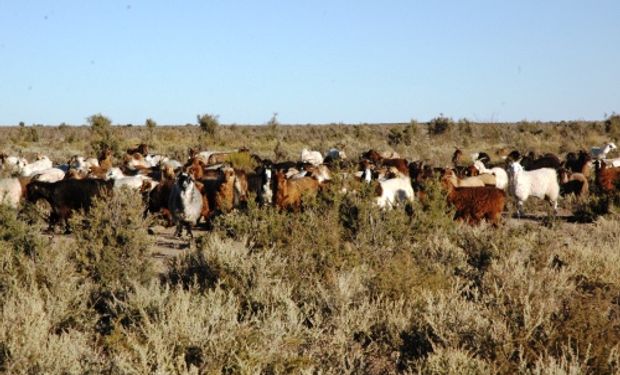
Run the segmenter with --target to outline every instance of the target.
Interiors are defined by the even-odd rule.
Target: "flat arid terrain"
[[[600,121],[482,123],[438,117],[427,123],[290,125],[278,123],[276,116],[261,126],[221,125],[213,115],[197,116],[198,124],[163,126],[150,119],[143,125],[116,125],[100,114],[89,117],[85,126],[0,126],[3,204],[0,208],[0,367],[1,373],[216,374],[282,373],[447,374],[616,374],[620,372],[620,172],[613,164],[620,151],[611,147],[604,157],[591,150],[620,142],[620,116],[614,114]],[[58,182],[42,182],[54,173],[46,169],[24,176],[41,159],[64,171],[59,178],[82,187],[89,180],[98,187],[92,202]],[[333,155],[321,165],[299,164],[305,149]],[[202,207],[190,237],[185,226],[174,224],[193,215],[191,201]],[[510,160],[523,164],[558,160],[558,165],[517,172]],[[17,208],[8,203],[9,180],[19,187]],[[514,185],[532,192],[520,211]],[[507,186],[500,187],[501,172],[477,174],[486,167],[505,171]],[[88,202],[88,210],[68,209],[72,201]],[[197,196],[184,201],[186,188],[196,186]],[[579,157],[588,159],[576,170],[571,166]],[[21,158],[28,164],[13,167],[9,161]],[[558,189],[557,210],[553,210],[554,187]],[[493,176],[493,183],[481,182],[482,175]],[[178,193],[182,208],[169,196]],[[539,189],[551,199],[535,197]],[[263,194],[273,187],[272,201]],[[398,180],[406,185],[391,191]]]

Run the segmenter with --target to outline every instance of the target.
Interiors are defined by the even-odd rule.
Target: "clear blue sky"
[[[102,112],[116,123],[142,124],[150,116],[160,124],[195,123],[197,113],[219,114],[221,123],[265,124],[275,111],[281,123],[382,122],[426,121],[442,113],[456,119],[464,117],[478,121],[602,119],[605,113],[620,112],[620,0],[545,1],[535,0],[494,1],[339,1],[335,0],[241,1],[61,1],[7,0],[0,2],[0,123],[82,124],[89,115]]]

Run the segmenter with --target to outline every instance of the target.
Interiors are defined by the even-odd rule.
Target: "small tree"
[[[453,126],[453,120],[440,114],[440,116],[433,119],[429,122],[428,132],[430,136],[436,135],[440,135],[449,132]]]
[[[620,138],[620,114],[616,114],[615,112],[611,112],[613,113],[607,117],[604,123],[605,127],[605,132],[612,137],[616,138]]]
[[[266,125],[268,129],[269,136],[271,139],[275,139],[277,135],[278,131],[279,123],[277,119],[278,113],[274,112],[271,118],[267,123]]]
[[[147,118],[145,122],[145,128],[146,126],[148,132],[149,142],[153,142],[152,141],[154,137],[154,131],[157,125],[157,123],[151,118]]]
[[[218,120],[219,116],[210,114],[205,114],[201,115],[197,115],[197,120],[200,127],[203,132],[211,137],[215,137],[217,130],[219,127],[219,122]]]
[[[104,148],[109,147],[115,152],[117,152],[119,148],[118,142],[113,135],[112,129],[111,120],[99,113],[91,116],[86,119],[91,128],[91,147],[96,154],[100,153]]]

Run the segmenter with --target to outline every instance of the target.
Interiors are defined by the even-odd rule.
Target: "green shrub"
[[[119,140],[114,134],[111,120],[102,114],[95,114],[87,118],[87,121],[90,127],[91,139],[90,146],[95,155],[99,155],[104,149],[109,148],[115,153],[118,154],[120,150]]]
[[[218,115],[208,114],[199,115],[201,114],[197,115],[197,119],[200,129],[211,138],[214,138],[219,127]]]
[[[441,115],[435,118],[430,121],[428,127],[428,131],[429,135],[433,136],[445,134],[451,131],[454,124],[453,120],[447,117]]]
[[[71,222],[75,237],[75,260],[80,270],[104,289],[122,289],[130,285],[134,281],[146,283],[154,276],[151,248],[153,244],[153,240],[147,233],[148,222],[143,218],[143,206],[141,196],[136,192],[125,189],[115,190],[112,196],[95,200],[88,214],[74,215]]]

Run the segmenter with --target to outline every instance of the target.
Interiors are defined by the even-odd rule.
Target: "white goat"
[[[402,202],[406,203],[408,202],[412,203],[414,199],[414,192],[409,178],[398,177],[378,182],[380,183],[380,194],[376,199],[376,204],[382,208],[390,208]]]
[[[37,160],[23,167],[21,171],[21,175],[26,177],[34,175],[37,172],[52,168],[53,165],[51,160],[46,156],[42,156]]]
[[[161,166],[170,166],[174,171],[183,167],[183,164],[177,160],[173,159],[167,159],[161,163]]]
[[[173,219],[176,224],[176,228],[175,235],[181,237],[183,225],[185,226],[189,236],[193,237],[191,230],[191,226],[196,224],[201,215],[203,202],[202,196],[195,183],[191,175],[182,172],[178,177],[176,182],[173,187],[169,199],[169,206]]]
[[[22,186],[18,178],[4,178],[0,180],[0,204],[5,204],[13,208],[17,208],[19,204],[22,193]]]
[[[136,154],[129,156],[127,156],[127,160],[125,161],[125,165],[128,169],[133,170],[147,169],[151,167],[151,166],[144,158],[141,154],[137,153]]]
[[[114,188],[119,189],[125,186],[131,189],[136,190],[141,189],[145,181],[153,181],[150,177],[138,174],[139,175],[130,176],[124,175],[120,168],[115,167],[108,170],[105,176],[105,180],[114,180]],[[151,190],[155,185],[151,184]]]
[[[617,146],[612,142],[608,142],[601,147],[592,147],[591,150],[591,154],[594,160],[595,159],[604,159],[607,154],[608,153],[613,150],[617,150]]]
[[[301,160],[302,162],[311,164],[317,166],[323,163],[324,162],[324,158],[323,157],[319,151],[311,151],[307,149],[303,148],[301,152]]]
[[[74,155],[69,162],[69,167],[81,171],[88,171],[92,167],[100,167],[99,161],[95,158],[90,158],[86,159],[82,156]]]
[[[495,176],[495,186],[499,189],[504,190],[507,188],[509,181],[507,173],[503,168],[499,167],[494,167],[488,170],[481,160],[475,160],[474,165],[480,174],[490,174]]]
[[[543,168],[530,171],[525,171],[522,165],[518,162],[511,163],[508,171],[510,178],[510,192],[517,198],[518,204],[518,214],[520,217],[523,213],[523,205],[530,195],[542,199],[548,199],[554,209],[554,213],[557,213],[557,202],[560,189],[556,170],[551,168]]]
[[[65,178],[65,171],[59,168],[50,168],[43,170],[39,171],[32,174],[32,180],[40,181],[45,182],[50,182],[50,183],[59,181]]]
[[[322,164],[323,165],[307,167],[306,170],[308,175],[317,179],[320,184],[321,184],[326,181],[330,181],[332,179],[330,170],[327,166]]]
[[[272,169],[269,167],[263,169],[262,176],[262,182],[260,194],[260,200],[263,205],[271,205],[273,201],[272,174]]]
[[[24,158],[16,156],[7,156],[3,153],[0,157],[2,162],[0,168],[1,169],[6,170],[11,173],[21,173],[22,169],[28,164],[28,161]]]
[[[616,157],[618,158],[608,159],[604,159],[604,161],[607,167],[620,167],[620,157]]]
[[[144,157],[144,160],[152,167],[156,167],[160,165],[169,160],[169,158],[163,155],[149,154]]]
[[[330,158],[332,160],[342,160],[347,159],[345,152],[336,148],[331,148],[326,154],[326,158]]]

